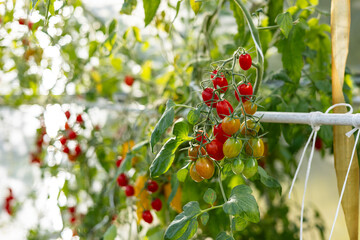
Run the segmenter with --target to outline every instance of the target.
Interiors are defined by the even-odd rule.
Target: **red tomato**
[[[233,118],[225,117],[222,122],[222,128],[225,133],[231,135],[235,134],[240,128],[240,119],[236,118]]]
[[[213,74],[212,77],[212,81],[215,89],[220,89],[220,92],[225,93],[227,90],[228,86],[228,82],[224,75],[221,72],[221,77],[215,77],[215,79]],[[217,72],[217,70],[214,70],[213,73],[216,74]]]
[[[78,145],[80,144],[76,145],[75,150],[75,154],[76,156],[80,155],[82,151],[80,145]]]
[[[220,161],[221,160],[224,158],[223,147],[223,143],[216,139],[214,139],[208,144],[206,146],[207,154],[208,152],[209,156],[216,160]]]
[[[224,143],[230,136],[231,135],[227,135],[223,130],[222,127],[222,123],[221,123],[217,125],[214,125],[213,133],[215,138],[221,142]]]
[[[199,142],[203,143],[203,144],[207,142],[208,135],[205,133],[205,136],[202,130],[198,130],[196,136],[196,140]]]
[[[67,154],[69,154],[70,151],[68,147],[66,146],[63,147],[63,152]]]
[[[214,108],[216,107],[216,103],[219,99],[218,95],[215,92],[214,94],[214,90],[210,88],[206,88],[202,93],[202,98],[206,105],[208,106],[212,105],[210,106]]]
[[[150,180],[149,179],[147,186],[148,191],[152,192],[153,193],[157,191],[158,189],[158,183],[156,181]]]
[[[243,70],[247,70],[251,67],[252,63],[252,59],[250,55],[247,53],[245,54],[241,54],[239,58],[239,62],[240,66]]]
[[[33,29],[33,24],[30,20],[28,23],[28,29],[31,30]]]
[[[315,149],[320,150],[322,149],[322,144],[323,146],[322,141],[321,139],[317,137],[315,143]]]
[[[78,114],[76,118],[76,121],[81,124],[83,123],[83,119],[81,114]]]
[[[25,25],[26,21],[26,19],[22,18],[21,17],[18,21],[20,25]]]
[[[125,188],[125,194],[127,197],[134,196],[135,191],[133,186],[129,185],[128,184]]]
[[[131,76],[125,76],[125,81],[124,79],[125,83],[129,86],[132,86],[134,82],[134,78]]]
[[[222,119],[229,115],[233,112],[233,108],[231,104],[226,100],[223,100],[218,102],[216,108],[218,116]]]
[[[66,111],[65,114],[66,118],[69,119],[71,115],[69,111]]]
[[[120,156],[117,160],[116,162],[116,166],[119,167],[120,167],[123,160],[124,159]]]
[[[76,210],[76,207],[74,206],[70,207],[69,206],[68,211],[72,214],[74,214]]]
[[[162,203],[160,199],[158,198],[156,198],[156,199],[152,201],[151,205],[154,210],[159,211],[162,209]]]
[[[250,99],[253,94],[253,88],[250,82],[246,83],[244,83],[240,84],[237,88],[240,95],[246,95],[250,97],[246,97],[242,96],[242,102],[245,102]],[[238,94],[236,90],[235,92],[235,96],[238,101],[240,101],[239,95]]]
[[[63,145],[65,145],[67,140],[66,137],[65,138],[64,136],[60,138],[60,143]]]
[[[153,219],[151,212],[149,210],[145,210],[142,214],[142,217],[144,221],[150,224],[152,223]]]
[[[120,187],[123,187],[127,185],[128,184],[128,180],[127,176],[123,173],[119,175],[117,179],[117,182]]]
[[[68,138],[71,139],[76,139],[77,135],[72,129],[68,134]]]

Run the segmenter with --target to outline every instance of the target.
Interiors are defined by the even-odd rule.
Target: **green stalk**
[[[262,50],[259,34],[257,27],[255,25],[252,20],[251,15],[243,3],[242,0],[233,0],[242,11],[244,15],[247,20],[248,24],[257,52],[257,62],[256,66],[257,75],[254,88],[254,95],[256,95],[258,91],[261,84],[264,72],[264,56]]]

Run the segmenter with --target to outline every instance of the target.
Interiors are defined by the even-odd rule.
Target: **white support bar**
[[[333,113],[327,114],[318,112],[316,115],[311,116],[312,113],[284,112],[259,112],[254,113],[256,117],[261,117],[260,122],[275,123],[301,124],[306,124],[310,125],[312,120],[315,125],[348,125],[352,126],[354,123],[360,126],[360,115],[354,114],[337,114]],[[356,116],[354,122],[353,121],[353,116]]]

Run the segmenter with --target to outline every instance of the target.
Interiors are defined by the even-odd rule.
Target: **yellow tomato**
[[[245,108],[241,108],[242,114],[245,115],[244,112],[245,109],[245,113],[249,115],[254,115],[256,113],[257,109],[257,105],[251,102],[251,101],[247,101],[243,103],[243,107]]]
[[[262,157],[264,154],[264,144],[262,140],[263,139],[257,138],[252,138],[254,139],[250,139],[246,144],[245,149],[246,154],[247,154],[256,158]]]
[[[222,128],[225,133],[229,135],[233,135],[234,134],[239,130],[240,126],[240,120],[237,118],[235,118],[225,117],[222,122]]]
[[[258,132],[260,129],[260,123],[258,122],[256,122],[252,119],[247,119],[245,125],[245,122],[242,123],[240,127],[240,131],[242,135],[247,136],[256,136]]]

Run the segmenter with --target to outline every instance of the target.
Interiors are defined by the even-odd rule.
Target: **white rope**
[[[288,197],[291,198],[291,194],[297,177],[301,167],[306,151],[311,141],[312,140],[313,140],[312,145],[312,147],[308,162],[305,180],[304,187],[301,209],[300,228],[300,240],[302,240],[303,230],[303,219],[304,215],[305,199],[308,181],[311,169],[311,166],[315,147],[315,143],[317,135],[317,133],[320,129],[320,124],[318,124],[318,120],[316,120],[324,114],[320,112],[311,112],[310,115],[310,124],[312,128],[312,131],[305,146],[302,154],[296,171],[291,185]],[[326,114],[334,108],[338,106],[346,106],[350,108],[350,111],[345,114],[351,114],[353,111],[351,105],[343,103],[339,103],[341,104],[337,104],[333,105],[326,110],[325,114]]]
[[[360,131],[358,131],[360,129],[360,125],[359,122],[360,118],[360,114],[354,114],[352,118],[353,125],[355,128],[348,132],[346,134],[347,137],[350,137],[358,130],[356,137],[352,153],[351,157],[347,171],[345,178],[340,196],[337,207],[336,212],[333,223],[331,231],[329,238],[329,240],[331,239],[333,233],[340,208],[341,203],[344,193],[346,185],[350,171],[356,148],[357,144],[359,139]]]

